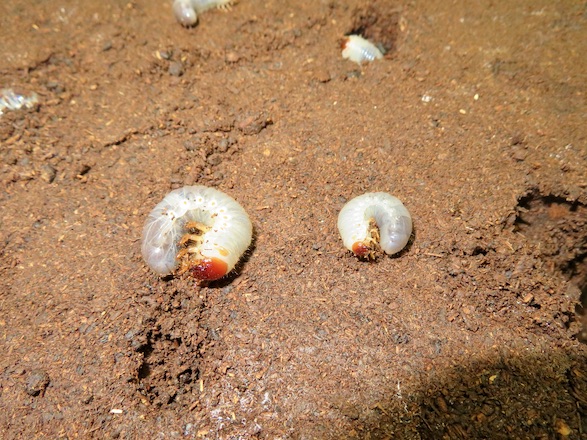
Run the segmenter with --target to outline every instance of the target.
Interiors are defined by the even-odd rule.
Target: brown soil
[[[399,439],[481,438],[502,439],[587,438],[587,333],[581,330],[581,295],[587,296],[587,10],[584,2],[525,1],[461,2],[363,1],[241,1],[229,12],[207,11],[196,28],[184,29],[171,16],[170,1],[13,0],[0,2],[0,87],[40,96],[36,108],[8,111],[0,117],[0,438],[12,438]],[[207,287],[195,287],[193,280],[155,276],[140,257],[141,228],[148,212],[172,188],[195,183],[216,187],[231,195],[247,209],[255,227],[255,243],[236,273]],[[416,233],[410,246],[397,257],[363,263],[344,249],[336,228],[337,213],[348,199],[368,191],[388,191],[400,198],[412,213]],[[362,67],[340,58],[341,38],[359,31],[388,49],[385,59]]]

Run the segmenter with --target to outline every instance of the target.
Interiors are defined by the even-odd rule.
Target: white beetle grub
[[[408,244],[412,231],[412,220],[409,212],[399,199],[384,192],[366,193],[351,200],[343,207],[338,217],[338,228],[345,246],[360,258],[375,259],[382,251],[390,255],[400,252]]]
[[[2,115],[5,109],[12,110],[18,110],[24,107],[29,109],[34,107],[34,106],[38,101],[38,96],[36,93],[32,93],[29,97],[16,93],[11,89],[2,89],[0,92],[0,115]]]
[[[188,27],[193,26],[197,23],[199,14],[211,8],[230,9],[230,6],[235,2],[232,0],[174,0],[172,7],[174,15],[177,21],[184,26]]]
[[[383,54],[380,49],[371,42],[358,35],[349,35],[343,40],[342,47],[342,58],[361,64],[383,58]]]
[[[142,255],[149,267],[155,272],[161,275],[166,275],[176,271],[180,275],[188,272],[197,280],[215,280],[221,278],[230,272],[250,245],[252,238],[252,224],[243,207],[231,197],[216,189],[198,185],[180,188],[170,192],[150,213],[144,225],[142,240]]]

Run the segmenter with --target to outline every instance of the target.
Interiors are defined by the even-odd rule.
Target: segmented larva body
[[[142,254],[146,262],[152,270],[161,275],[169,274],[177,269],[179,274],[189,272],[196,278],[202,280],[216,280],[230,272],[251,243],[252,237],[252,224],[243,207],[231,197],[216,189],[198,185],[185,187],[172,191],[151,211],[144,225],[142,241]]]
[[[29,97],[16,93],[11,89],[2,89],[0,92],[0,115],[2,115],[5,109],[12,110],[18,110],[24,107],[28,108],[32,108],[38,101],[38,96],[36,93],[32,93]]]
[[[379,48],[369,41],[358,35],[350,35],[344,38],[342,46],[342,57],[350,60],[359,64],[366,62],[371,62],[377,59],[383,59],[383,54]]]
[[[179,23],[185,26],[192,26],[196,24],[198,20],[198,14],[212,8],[229,8],[233,1],[234,0],[174,0],[172,7],[173,12],[176,19]]]
[[[338,228],[345,246],[359,257],[373,258],[380,249],[390,255],[394,254],[402,250],[409,241],[412,231],[412,220],[409,212],[399,199],[384,192],[367,193],[350,200],[342,209],[338,217]]]

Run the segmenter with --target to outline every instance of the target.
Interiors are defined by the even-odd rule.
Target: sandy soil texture
[[[578,1],[440,1],[241,0],[228,11],[211,10],[201,14],[198,26],[186,30],[173,19],[170,0],[44,1],[0,1],[0,88],[39,98],[32,108],[6,109],[0,117],[0,435],[4,439],[172,439],[587,439],[587,351],[583,307],[587,294],[587,5]],[[254,227],[254,241],[237,271],[204,287],[185,277],[158,277],[145,265],[140,252],[141,231],[148,212],[172,189],[194,183],[218,188],[235,198],[248,212]],[[367,191],[387,191],[401,199],[414,218],[414,235],[405,252],[371,262],[360,261],[344,248],[336,227],[337,214],[348,200]],[[360,33],[387,50],[384,59],[362,66],[341,58],[341,41],[350,33]]]

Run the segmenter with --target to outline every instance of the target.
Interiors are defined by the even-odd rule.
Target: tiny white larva
[[[359,257],[374,258],[379,249],[390,255],[400,252],[407,244],[412,232],[412,220],[409,212],[399,199],[385,192],[377,192],[373,193],[367,193],[350,200],[342,209],[338,217],[338,228],[345,246]]]
[[[383,59],[383,54],[380,49],[371,42],[358,35],[349,35],[343,40],[342,49],[342,56],[344,59],[348,59],[359,64],[366,62],[371,62],[377,59]]]
[[[229,8],[233,1],[234,0],[174,0],[172,7],[173,12],[176,19],[179,23],[186,27],[193,26],[198,22],[198,14],[215,7],[224,9]]]
[[[36,93],[32,93],[29,97],[16,93],[11,89],[2,89],[0,92],[0,116],[2,115],[5,109],[12,110],[18,110],[24,107],[28,108],[32,108],[38,101],[38,96]]]
[[[142,240],[142,255],[149,267],[158,274],[165,275],[177,270],[179,274],[189,272],[198,280],[216,280],[230,272],[250,245],[252,238],[252,224],[243,207],[231,197],[216,189],[198,185],[180,188],[172,191],[151,211],[144,225]]]

